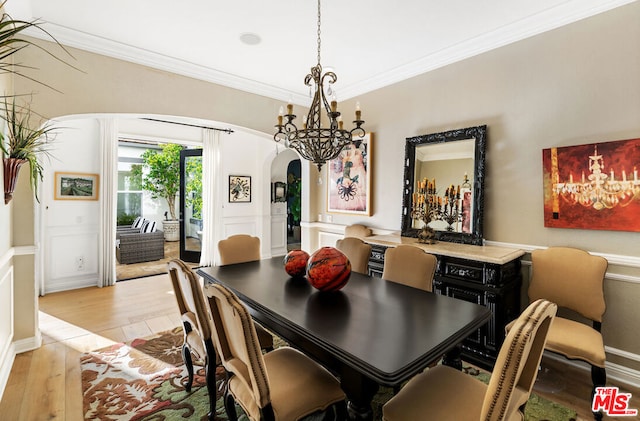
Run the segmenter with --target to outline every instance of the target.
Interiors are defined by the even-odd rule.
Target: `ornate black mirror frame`
[[[484,197],[485,159],[487,125],[484,125],[407,138],[405,146],[405,153],[402,212],[401,235],[409,237],[417,237],[420,230],[412,227],[411,209],[415,183],[415,169],[416,147],[420,145],[452,142],[462,140],[475,139],[474,162],[472,228],[470,233],[435,231],[435,239],[441,241],[479,245],[483,245],[483,219]]]

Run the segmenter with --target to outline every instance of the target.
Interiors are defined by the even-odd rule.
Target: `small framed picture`
[[[54,200],[98,200],[99,180],[99,174],[67,172],[55,172]]]
[[[273,182],[272,185],[272,202],[286,202],[286,183],[284,182]]]
[[[251,176],[245,176],[229,175],[229,202],[234,203],[251,202]]]

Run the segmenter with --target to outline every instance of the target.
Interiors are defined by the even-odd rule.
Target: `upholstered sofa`
[[[164,258],[164,232],[160,230],[148,233],[142,233],[138,230],[130,229],[118,229],[116,235],[117,240],[116,249],[116,256],[119,263],[124,264],[138,263],[162,259]]]

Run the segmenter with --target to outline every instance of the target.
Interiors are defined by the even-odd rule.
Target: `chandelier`
[[[337,109],[337,102],[331,85],[337,81],[337,76],[333,71],[324,72],[320,63],[321,39],[321,13],[320,0],[318,0],[317,21],[317,65],[311,68],[311,73],[305,77],[305,84],[316,91],[307,116],[303,117],[301,129],[294,122],[296,117],[293,113],[293,103],[287,104],[287,113],[280,107],[274,138],[276,142],[282,141],[286,147],[295,149],[303,158],[316,164],[319,171],[325,162],[338,156],[344,147],[351,143],[359,144],[359,140],[353,141],[354,137],[361,137],[365,135],[365,130],[361,127],[364,122],[361,118],[361,112],[359,103],[356,104],[354,123],[356,127],[349,131],[344,129],[341,114]],[[322,127],[322,119],[328,120],[328,126]],[[323,107],[327,117],[322,117]],[[331,97],[331,102],[327,101],[327,96]],[[325,93],[325,83],[328,85]]]
[[[609,209],[619,205],[623,207],[628,205],[635,200],[640,200],[640,183],[637,168],[633,168],[633,179],[628,179],[627,174],[623,168],[621,179],[616,179],[612,168],[609,175],[605,170],[603,155],[598,155],[597,144],[594,149],[594,154],[589,157],[589,174],[586,178],[583,170],[580,182],[575,182],[571,173],[568,182],[556,182],[553,186],[554,192],[571,204],[578,203],[586,207],[591,207],[597,210]]]

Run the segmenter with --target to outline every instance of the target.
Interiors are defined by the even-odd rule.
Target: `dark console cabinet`
[[[518,317],[520,310],[521,266],[520,258],[524,251],[494,247],[450,244],[416,245],[435,255],[438,260],[433,286],[433,292],[482,305],[491,309],[492,317],[489,322],[464,341],[462,345],[463,359],[486,369],[492,369],[505,336],[504,328],[507,323]],[[369,263],[369,275],[381,277],[384,265],[384,253],[387,248],[394,245],[377,244],[366,239],[373,246]],[[459,254],[456,245],[461,249]],[[487,249],[491,252],[488,256]]]

